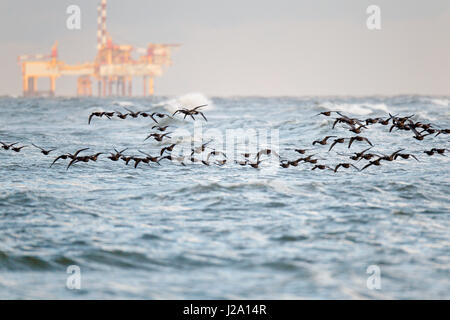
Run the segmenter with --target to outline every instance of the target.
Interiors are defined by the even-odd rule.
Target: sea
[[[450,128],[450,96],[416,96],[418,95],[346,97],[217,97],[192,93],[174,97],[48,98],[0,97],[0,141],[26,147],[19,152],[0,149],[0,299],[450,299],[450,136],[446,134],[429,134],[421,142],[413,138],[413,133],[377,123],[363,128],[361,133],[373,146],[368,152],[383,156],[398,151],[416,156],[370,166],[359,172],[369,161],[351,161],[350,156],[370,147],[367,141],[338,144],[329,150],[333,137],[324,145],[311,143],[329,136],[348,138],[357,135],[341,122],[332,129],[337,113],[328,116],[318,114],[329,109],[357,119],[411,116],[414,122],[431,123],[434,128]],[[149,117],[96,117],[88,124],[89,114],[99,111],[139,111],[172,115],[176,110],[204,105],[194,119],[179,113],[172,117],[155,118],[158,124]],[[158,163],[126,163],[106,158],[117,149],[127,156],[146,157],[144,153],[160,157],[160,149],[176,143],[172,154],[182,154],[186,161],[162,160]],[[68,168],[69,160],[60,159],[50,167],[56,156],[89,147],[79,155],[102,153],[96,161],[74,163]],[[301,160],[297,167],[281,168],[279,163],[309,156],[327,167],[323,170]],[[156,132],[155,125],[166,126],[168,135],[159,142],[147,135]],[[423,152],[434,148],[448,149],[442,154],[427,155]],[[334,169],[338,163],[350,163],[356,167]],[[46,149],[56,149],[46,156],[34,145]],[[294,149],[306,149],[304,156]],[[195,152],[204,143],[204,151]]]

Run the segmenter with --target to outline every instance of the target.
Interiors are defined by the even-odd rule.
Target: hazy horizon
[[[338,2],[330,0],[308,1],[265,1],[248,0],[243,3],[235,0],[225,2],[196,0],[187,3],[180,0],[166,1],[151,1],[137,0],[127,1],[109,0],[107,27],[115,43],[145,47],[148,42],[183,44],[173,55],[173,64],[163,75],[155,80],[155,95],[180,95],[193,92],[200,92],[209,96],[383,96],[416,94],[421,95],[450,96],[450,2],[442,0],[428,1],[361,1],[351,0]],[[22,95],[21,73],[16,56],[23,54],[48,53],[55,39],[59,42],[59,59],[68,63],[80,63],[94,60],[96,51],[97,11],[98,0],[60,1],[43,0],[38,2],[20,0],[1,2],[0,36],[2,67],[0,78],[0,95]],[[381,8],[381,30],[371,31],[366,28],[366,8],[373,3]],[[81,8],[81,30],[67,30],[66,25],[66,7],[74,3]],[[56,81],[56,94],[64,96],[76,94],[76,77],[62,77]],[[135,79],[133,95],[141,95],[140,81]],[[48,87],[48,81],[39,79],[40,90]]]

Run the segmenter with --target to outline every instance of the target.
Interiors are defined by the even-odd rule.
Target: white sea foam
[[[135,103],[128,101],[113,101],[113,104],[117,106],[124,107],[134,107],[136,106]]]
[[[432,103],[436,105],[443,106],[450,106],[450,99],[430,99],[429,101]]]

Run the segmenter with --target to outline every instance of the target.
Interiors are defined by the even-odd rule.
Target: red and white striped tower
[[[97,44],[97,49],[100,50],[102,46],[106,44],[107,40],[106,21],[106,16],[107,18],[106,12],[107,0],[101,0],[101,2],[99,6],[98,7],[98,17]]]
[[[99,51],[101,48],[101,14],[101,6],[100,3],[97,7],[98,11],[97,26],[98,24],[97,33],[97,50]]]
[[[97,32],[97,42],[98,58],[98,63],[100,64],[104,63],[101,52],[102,48],[105,48],[106,44],[107,35],[106,26],[106,10],[107,0],[101,0],[101,1],[97,8],[98,12],[97,25],[98,25]],[[98,96],[106,96],[106,91],[107,79],[104,77],[98,80]]]

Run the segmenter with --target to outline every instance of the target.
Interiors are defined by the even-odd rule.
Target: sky
[[[174,63],[163,75],[155,80],[156,95],[180,95],[197,91],[210,96],[242,96],[247,95],[276,96],[335,95],[388,95],[405,94],[450,95],[450,1],[446,0],[309,0],[188,0],[108,0],[107,28],[115,43],[145,47],[149,43],[179,43],[183,45],[172,54]],[[0,95],[20,95],[22,91],[21,71],[16,59],[19,54],[48,53],[55,39],[59,41],[59,58],[67,63],[80,63],[94,60],[96,53],[97,7],[99,0],[1,0],[0,5],[0,57],[1,61],[0,84]],[[66,28],[67,6],[76,4],[81,8],[81,30],[70,30]],[[366,25],[367,16],[366,10],[369,5],[378,5],[381,10],[381,30],[369,30]],[[65,77],[57,80],[55,92],[59,95],[76,95],[76,78]],[[48,80],[44,79],[38,81],[39,90],[48,88]],[[136,80],[133,94],[140,95],[142,88]]]

